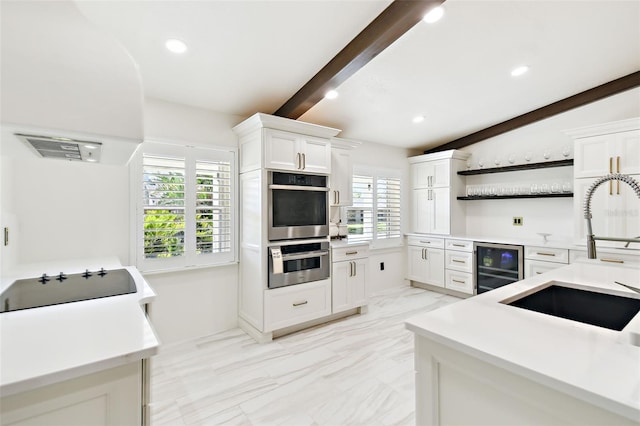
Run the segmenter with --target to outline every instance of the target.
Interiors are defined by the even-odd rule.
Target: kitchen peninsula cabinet
[[[574,168],[574,228],[576,241],[584,243],[587,231],[584,216],[584,203],[587,190],[597,179],[610,173],[622,173],[632,176],[635,180],[640,181],[640,117],[626,120],[567,131],[574,140],[575,163]],[[593,233],[597,236],[620,237],[634,237],[640,234],[640,219],[639,221],[640,201],[630,186],[620,181],[610,181],[602,184],[595,191],[591,201]],[[596,245],[604,247],[619,247],[625,243],[605,241],[598,241]]]
[[[464,206],[455,198],[464,194],[464,179],[456,173],[465,167],[468,154],[454,150],[450,150],[432,154],[427,154],[409,158],[411,173],[411,231],[416,233],[448,235],[452,233],[465,233],[465,215]]]
[[[354,308],[358,308],[366,305],[368,297],[368,287],[366,278],[369,265],[368,256],[368,243],[350,244],[345,247],[332,247],[332,312],[337,313]]]
[[[409,237],[408,242],[408,253],[407,278],[412,281],[438,287],[445,287],[444,239],[425,237]]]

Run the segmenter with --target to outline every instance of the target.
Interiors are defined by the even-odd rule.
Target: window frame
[[[138,149],[132,160],[130,179],[132,189],[131,194],[132,217],[131,226],[131,260],[141,272],[166,272],[184,269],[212,267],[237,263],[238,259],[237,251],[238,231],[238,208],[237,149],[229,147],[222,147],[198,146],[156,141],[144,141]],[[184,234],[186,250],[185,255],[165,258],[146,258],[144,252],[144,177],[143,157],[145,155],[172,158],[183,158],[185,162],[185,229]],[[196,165],[197,161],[230,161],[230,250],[220,253],[196,253],[196,194],[197,190],[196,177]]]
[[[403,236],[404,218],[402,214],[405,196],[405,181],[401,171],[394,169],[378,168],[374,168],[363,166],[354,166],[352,174],[355,182],[355,176],[363,176],[372,178],[372,189],[373,187],[371,212],[372,222],[372,226],[371,239],[357,238],[356,241],[369,242],[372,248],[377,248],[398,247],[403,245]],[[400,210],[398,215],[399,221],[399,235],[396,237],[389,237],[379,238],[377,227],[379,210],[377,193],[378,191],[378,183],[379,179],[397,179],[399,182],[399,200]],[[348,210],[358,210],[359,207],[353,206],[344,207],[342,216],[345,224],[347,222]]]

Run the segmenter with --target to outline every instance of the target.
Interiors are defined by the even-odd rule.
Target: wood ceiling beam
[[[278,116],[297,119],[324,98],[326,92],[336,88],[419,22],[428,11],[444,2],[444,0],[395,0],[297,92],[273,114]]]
[[[640,70],[633,73],[553,103],[468,135],[431,149],[423,151],[425,154],[453,149],[458,149],[475,143],[516,129],[524,126],[573,109],[631,89],[640,86]]]

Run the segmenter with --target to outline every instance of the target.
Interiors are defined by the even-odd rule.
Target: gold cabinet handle
[[[306,168],[306,154],[304,153],[300,154],[302,155],[302,169],[305,170]]]
[[[460,280],[452,279],[452,281],[457,283],[464,284],[465,284],[465,282]]]
[[[309,302],[306,300],[304,301],[291,304],[295,307],[307,304]]]
[[[467,262],[465,261],[454,259],[452,259],[452,262],[460,263],[464,264]]]
[[[616,173],[620,173],[620,156],[617,156],[616,159]],[[617,195],[620,195],[620,182],[618,179],[616,182],[617,188],[617,192],[616,190]]]
[[[609,160],[609,172],[610,174],[613,173],[613,157],[610,157]],[[611,196],[613,193],[613,181],[609,181],[609,192]]]
[[[352,252],[347,252],[344,254],[349,255],[354,255],[358,253],[358,251],[350,251]]]
[[[536,253],[537,255],[546,256],[551,256],[555,257],[557,255],[553,253],[537,252]]]
[[[617,263],[622,264],[624,263],[624,260],[611,258],[601,258],[600,260],[603,262]]]
[[[452,244],[452,246],[459,247],[465,247],[465,245],[463,244],[454,244],[456,243]]]

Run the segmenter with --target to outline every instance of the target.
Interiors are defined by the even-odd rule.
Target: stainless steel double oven
[[[328,177],[324,175],[317,175],[272,171],[268,171],[268,207],[269,271],[268,288],[276,288],[329,278],[330,274],[329,243],[327,239],[329,232],[329,222]]]

